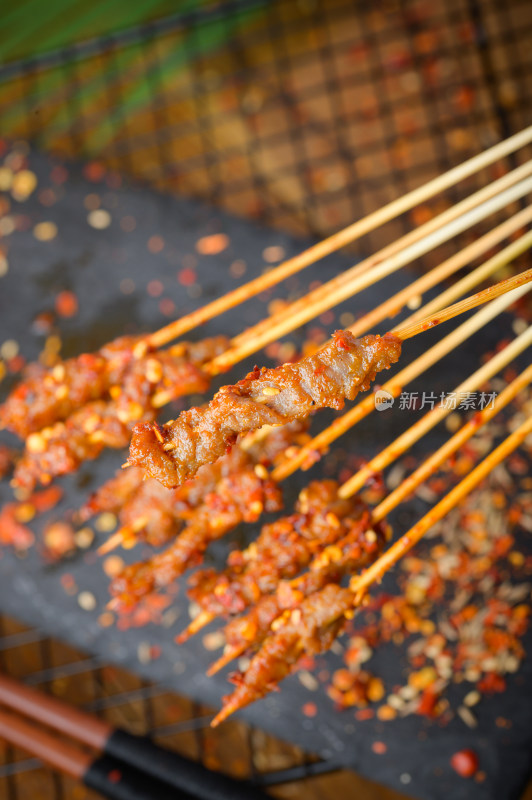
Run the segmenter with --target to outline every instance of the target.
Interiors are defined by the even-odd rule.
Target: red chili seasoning
[[[451,758],[450,763],[452,767],[461,777],[468,778],[472,777],[477,771],[479,763],[477,754],[472,749],[465,749],[455,753]]]
[[[355,712],[355,719],[362,721],[366,720],[371,719],[375,716],[374,710],[369,708],[363,708],[365,709],[360,709]]]
[[[78,311],[78,300],[76,296],[72,291],[64,290],[57,295],[55,301],[55,307],[58,314],[63,317],[73,317]]]
[[[315,717],[318,711],[317,706],[314,702],[307,702],[302,706],[302,710],[303,714],[307,717]]]
[[[90,162],[85,166],[83,171],[86,179],[92,182],[98,182],[102,180],[105,174],[105,166],[98,162]]]
[[[433,716],[435,711],[435,707],[439,698],[438,694],[433,692],[429,687],[423,691],[417,710],[417,713],[424,716]]]
[[[186,286],[190,286],[196,282],[197,275],[195,270],[187,266],[178,273],[178,281],[181,285]]]

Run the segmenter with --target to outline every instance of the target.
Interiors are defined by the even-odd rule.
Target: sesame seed
[[[457,710],[458,714],[462,720],[469,728],[474,728],[478,726],[478,722],[476,718],[470,710],[464,706],[459,706]]]
[[[77,531],[74,536],[75,543],[78,548],[83,549],[88,549],[94,541],[94,533],[91,528],[87,527],[83,527]]]
[[[213,651],[219,649],[224,646],[225,642],[225,637],[222,631],[215,631],[204,635],[203,640],[202,639],[204,648],[209,651]]]
[[[195,619],[201,611],[201,608],[198,603],[194,602],[189,603],[188,612],[191,619]]]
[[[110,226],[111,222],[111,216],[107,210],[103,209],[94,209],[88,214],[87,219],[89,225],[95,229],[100,230],[105,229]]]
[[[78,596],[77,600],[79,605],[83,610],[87,611],[91,611],[95,609],[97,604],[96,598],[92,592],[86,591],[82,591]]]
[[[1,357],[8,361],[11,359],[16,357],[19,351],[19,347],[18,342],[12,339],[9,339],[4,342],[0,348],[0,353]]]
[[[163,376],[163,371],[161,363],[157,359],[151,358],[146,361],[146,376],[147,380],[151,383],[156,383],[160,381]]]
[[[4,166],[0,168],[0,191],[8,191],[11,187],[13,180],[13,171],[9,168]]]
[[[279,246],[269,246],[264,249],[262,255],[264,260],[268,263],[273,263],[281,261],[285,256],[285,251],[283,247]]]
[[[56,236],[58,232],[57,225],[52,222],[41,222],[34,226],[33,233],[36,239],[43,242],[53,240]]]
[[[228,235],[221,233],[201,237],[196,244],[196,249],[199,254],[204,255],[215,255],[226,249],[229,245],[230,241]]]
[[[103,532],[109,532],[113,530],[116,526],[117,522],[117,518],[115,514],[111,512],[104,512],[99,514],[95,522],[95,526],[98,531]]]
[[[320,685],[316,677],[311,673],[307,670],[302,670],[297,673],[298,678],[300,682],[306,689],[310,691],[314,691],[318,690]]]
[[[479,702],[481,698],[481,694],[477,690],[473,690],[468,692],[464,698],[463,702],[465,706],[470,707],[474,706]]]
[[[11,188],[12,194],[15,200],[22,201],[26,200],[35,189],[37,185],[37,176],[31,170],[23,169],[16,173],[13,177]]]

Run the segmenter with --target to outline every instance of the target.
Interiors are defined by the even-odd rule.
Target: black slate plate
[[[262,254],[265,248],[280,245],[289,256],[306,244],[188,200],[160,196],[139,187],[118,187],[115,175],[90,183],[79,165],[67,165],[67,181],[55,185],[51,178],[54,162],[40,153],[29,153],[28,164],[38,177],[38,188],[25,203],[12,202],[18,229],[5,238],[10,269],[0,280],[0,343],[14,338],[29,361],[42,349],[42,337],[32,331],[32,321],[39,312],[51,310],[58,291],[72,289],[81,303],[77,316],[59,321],[65,356],[92,349],[123,332],[154,329],[167,321],[159,309],[160,298],[146,292],[149,281],[161,281],[164,297],[174,301],[176,317],[237,285],[228,268],[238,259],[247,262],[246,280],[265,267]],[[284,682],[282,690],[241,713],[249,721],[322,756],[344,763],[373,779],[427,800],[472,798],[501,800],[518,797],[529,769],[532,731],[532,665],[527,659],[505,693],[485,700],[478,709],[479,728],[470,731],[458,718],[442,729],[438,722],[411,717],[390,722],[356,721],[352,711],[337,712],[324,692],[308,692],[295,677]],[[107,582],[97,558],[90,552],[59,565],[47,566],[35,547],[24,560],[5,550],[0,560],[0,606],[2,611],[87,650],[103,661],[112,660],[172,689],[216,706],[228,687],[224,674],[208,680],[203,673],[213,654],[205,652],[199,637],[180,649],[172,642],[175,634],[188,620],[186,597],[181,589],[175,602],[180,615],[172,629],[151,626],[119,633],[113,628],[101,629],[96,619],[108,598]],[[317,280],[327,280],[352,262],[336,254],[277,288],[195,331],[190,338],[219,333],[235,333],[264,315],[270,298],[296,292]],[[475,337],[412,386],[415,390],[449,391],[478,365],[481,354],[511,332],[511,318],[506,314]],[[337,464],[340,468],[351,452],[368,457],[414,420],[411,414],[396,410],[372,416],[339,443]],[[108,478],[124,459],[124,453],[110,452],[62,481],[66,499],[43,520],[80,506],[90,490]],[[356,314],[371,307],[412,279],[408,272],[387,279],[335,311],[335,318],[315,323],[329,331],[339,326],[340,314],[348,310]],[[487,778],[481,785],[460,778],[449,768],[450,755],[465,746],[476,749]],[[400,682],[407,663],[403,653],[383,648],[374,657],[371,668],[391,685]],[[81,590],[93,591],[100,607],[87,613],[62,589],[60,577],[68,572]],[[198,256],[195,247],[198,238],[220,230],[229,236],[230,246],[217,256]],[[111,216],[111,225],[100,231],[87,224],[86,197],[96,193]],[[294,475],[286,487],[286,504],[289,509],[300,487],[336,464],[330,457],[307,473]],[[427,509],[418,499],[393,516],[395,531],[401,532]],[[406,359],[416,355],[446,332],[437,329],[405,345]],[[32,231],[36,222],[54,221],[59,233],[50,241],[37,241]],[[141,641],[161,647],[160,658],[141,665],[136,654]],[[439,429],[424,439],[415,451],[419,456],[436,448],[446,433]],[[185,268],[194,268],[198,278],[192,290],[184,288],[175,276]],[[222,380],[240,377],[257,360],[264,364],[268,359],[258,354]],[[318,716],[308,719],[300,709],[310,699],[318,705]],[[156,234],[164,239],[163,251],[153,254],[147,241]],[[228,547],[222,542],[207,559],[220,564]],[[51,206],[43,205],[42,189],[53,188],[58,200]],[[387,744],[387,756],[375,755],[370,747],[377,738]],[[512,730],[503,730],[494,724],[500,714],[513,721]],[[342,658],[330,653],[319,661],[338,669]],[[0,500],[5,503],[12,496],[6,481],[0,487]],[[134,231],[122,230],[124,216],[135,219]],[[124,279],[133,280],[136,288],[129,295],[123,292]],[[313,423],[319,428],[332,416],[324,413]],[[297,345],[301,336],[290,337]]]

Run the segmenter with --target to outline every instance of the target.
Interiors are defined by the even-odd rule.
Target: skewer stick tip
[[[121,528],[110,537],[99,547],[97,549],[97,554],[101,556],[106,555],[110,552],[118,547],[122,543],[123,539],[123,533]]]
[[[227,647],[223,655],[214,662],[208,669],[206,673],[209,678],[221,670],[236,658],[243,654],[247,645],[245,646],[239,646]]]
[[[124,525],[120,528],[105,542],[98,548],[97,553],[100,555],[104,555],[124,543],[129,538],[132,544],[136,544],[135,539],[130,539],[140,532],[149,523],[149,516],[143,515],[134,520],[132,523]]]
[[[220,710],[210,723],[210,728],[215,728],[228,718],[228,717],[238,709],[230,704],[228,704]]]
[[[446,308],[416,322],[395,328],[391,333],[403,341],[413,337],[455,317],[519,288],[523,287],[532,282],[532,268],[500,281]]]
[[[192,620],[185,630],[176,636],[175,641],[179,644],[186,642],[189,638],[197,633],[208,624],[215,619],[215,615],[208,611],[203,610]]]

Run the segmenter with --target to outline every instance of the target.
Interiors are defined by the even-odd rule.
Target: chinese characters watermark
[[[438,394],[434,392],[402,392],[397,399],[390,392],[379,388],[374,394],[376,410],[383,411],[393,407],[397,400],[398,410],[431,410],[439,406],[446,410],[479,411],[493,407],[497,394],[496,392],[469,391],[453,392],[448,393],[442,392]]]

